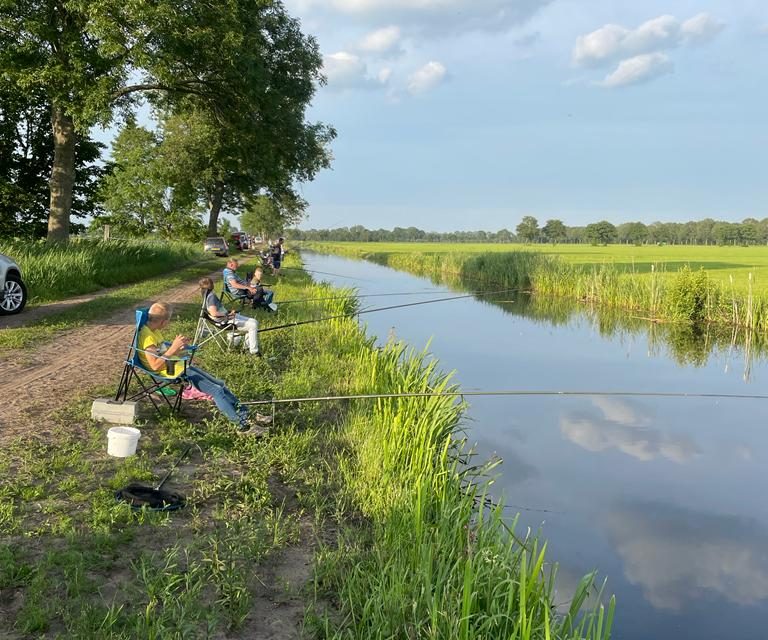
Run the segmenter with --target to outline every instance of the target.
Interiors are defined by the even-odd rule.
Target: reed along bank
[[[349,243],[307,243],[307,247],[313,250],[366,260],[464,288],[489,290],[516,289],[538,295],[553,296],[610,308],[629,310],[655,320],[720,324],[749,329],[761,335],[768,335],[768,291],[754,286],[752,273],[739,272],[738,281],[731,276],[726,280],[714,279],[704,267],[696,269],[686,264],[653,263],[647,272],[629,270],[609,261],[591,264],[568,262],[553,255],[528,250],[483,252],[439,251],[430,252],[378,251],[371,244]]]

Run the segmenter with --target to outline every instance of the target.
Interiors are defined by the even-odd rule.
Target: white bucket
[[[133,427],[119,426],[108,429],[108,444],[107,453],[112,456],[119,457],[127,457],[135,455],[138,441],[141,435],[140,430]]]

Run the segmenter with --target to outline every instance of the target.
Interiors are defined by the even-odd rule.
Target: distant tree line
[[[291,229],[287,233],[295,240],[375,242],[530,243],[557,243],[602,245],[615,243],[640,245],[645,244],[695,245],[768,245],[768,218],[761,219],[747,218],[740,222],[719,221],[709,218],[697,221],[679,222],[655,222],[648,224],[641,222],[629,222],[616,225],[604,220],[583,226],[567,226],[559,219],[549,219],[542,227],[534,216],[525,216],[515,228],[515,233],[505,228],[498,231],[463,231],[441,232],[425,231],[414,227],[370,230],[360,225],[330,229]]]

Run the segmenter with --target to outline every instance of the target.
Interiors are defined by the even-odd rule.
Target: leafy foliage
[[[0,83],[0,235],[6,237],[44,237],[47,230],[50,168],[53,156],[53,144],[49,121],[50,106],[40,93],[23,92]],[[95,164],[104,146],[85,136],[79,136],[75,150],[75,167],[76,181],[73,196],[72,214],[77,218],[100,212],[96,195],[99,185],[109,168]],[[74,225],[73,230],[83,229],[82,225]]]

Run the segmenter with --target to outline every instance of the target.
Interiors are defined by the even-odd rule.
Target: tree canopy
[[[95,124],[110,124],[116,115],[130,110],[141,94],[168,113],[203,112],[222,134],[224,146],[240,167],[255,167],[247,173],[250,187],[284,188],[295,180],[309,180],[330,161],[325,146],[335,133],[323,124],[304,122],[305,111],[321,78],[322,60],[315,40],[301,33],[299,22],[287,14],[279,0],[230,0],[220,3],[192,0],[181,5],[173,0],[149,2],[127,2],[121,0],[0,0],[0,85],[9,91],[40,93],[49,106],[53,141],[53,156],[50,189],[49,239],[58,240],[68,237],[75,174],[74,161],[77,140]],[[226,161],[218,180],[227,175]]]

